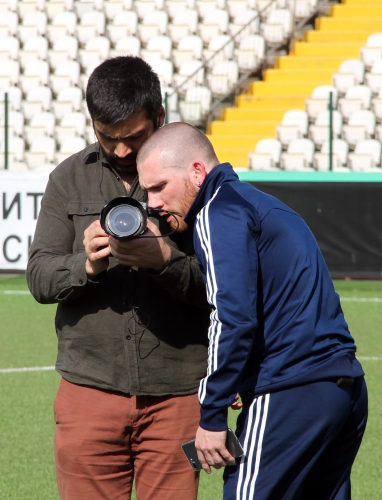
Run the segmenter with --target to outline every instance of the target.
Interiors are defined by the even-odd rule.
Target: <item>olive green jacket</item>
[[[115,197],[128,194],[118,174],[104,161],[97,142],[67,159],[52,172],[43,198],[27,270],[27,281],[32,294],[39,303],[58,303],[55,322],[58,341],[57,371],[70,382],[136,395],[178,395],[195,393],[198,389],[199,381],[206,374],[209,317],[210,311],[207,303],[205,288],[192,245],[192,231],[165,237],[172,250],[170,262],[163,272],[118,265],[113,257],[109,257],[109,269],[92,280],[87,277],[85,270],[86,257],[83,244],[84,230],[98,218],[102,207]],[[128,195],[146,202],[146,193],[141,190],[137,178]],[[158,224],[163,235],[171,231],[164,218],[151,219]]]

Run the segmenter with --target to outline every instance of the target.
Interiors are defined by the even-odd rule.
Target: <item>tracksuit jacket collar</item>
[[[204,181],[194,201],[184,219],[188,224],[192,224],[199,212],[208,202],[212,197],[218,188],[224,183],[238,180],[238,176],[234,171],[230,163],[223,163],[213,168]]]

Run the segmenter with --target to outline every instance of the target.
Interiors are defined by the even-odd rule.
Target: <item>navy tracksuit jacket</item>
[[[351,336],[324,260],[313,235],[300,216],[277,199],[241,182],[229,164],[225,163],[214,168],[208,175],[186,217],[186,222],[194,224],[194,245],[206,283],[209,302],[213,308],[209,333],[209,355],[207,376],[200,382],[199,397],[201,408],[201,427],[210,430],[222,430],[227,428],[227,410],[238,392],[243,396],[264,394],[317,381],[348,377],[356,378],[363,375],[362,367],[355,357],[356,346]]]

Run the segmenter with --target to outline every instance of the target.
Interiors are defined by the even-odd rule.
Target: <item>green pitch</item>
[[[59,500],[56,492],[53,451],[53,436],[54,428],[52,408],[59,377],[53,370],[44,371],[4,372],[8,368],[49,367],[55,364],[56,340],[54,329],[54,319],[55,306],[37,304],[28,293],[24,277],[0,277],[0,472],[0,500]],[[358,355],[365,370],[369,390],[370,412],[369,421],[365,437],[353,469],[352,486],[354,500],[377,500],[381,499],[382,483],[380,468],[382,461],[381,434],[382,430],[382,282],[372,282],[336,281],[335,286],[342,299],[343,309],[358,348]],[[199,500],[220,500],[222,488],[221,471],[214,471],[209,477],[202,472],[199,493]],[[235,428],[236,413],[230,412],[230,425]]]

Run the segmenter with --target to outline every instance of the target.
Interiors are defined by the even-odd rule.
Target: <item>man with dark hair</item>
[[[143,146],[138,155],[138,169],[141,186],[147,190],[150,207],[172,212],[183,218],[183,229],[188,224],[193,227],[195,249],[206,284],[208,300],[213,310],[209,332],[209,354],[207,374],[200,383],[199,394],[201,417],[195,443],[199,459],[206,472],[227,465],[224,474],[224,500],[350,500],[350,472],[365,430],[367,415],[367,391],[362,368],[355,355],[356,347],[347,325],[327,268],[313,235],[298,214],[278,200],[239,180],[229,163],[220,164],[208,139],[199,131],[186,123],[173,123],[157,131]],[[235,462],[226,447],[228,406],[235,400],[237,392],[241,395],[243,408],[238,420],[237,434],[245,454]]]
[[[55,452],[58,488],[61,500],[129,500],[134,479],[138,500],[196,500],[198,476],[192,471],[181,450],[181,443],[194,437],[199,419],[197,387],[206,370],[209,311],[203,282],[192,246],[192,236],[189,232],[168,236],[172,229],[163,218],[149,220],[146,234],[155,238],[139,238],[125,242],[110,237],[102,230],[99,220],[100,211],[111,199],[127,195],[145,203],[147,196],[139,187],[136,168],[136,155],[143,143],[164,123],[159,78],[142,59],[128,56],[107,60],[96,68],[88,80],[86,99],[98,142],[67,159],[52,172],[43,199],[27,270],[27,279],[31,292],[40,303],[58,303],[56,318],[58,353],[56,368],[62,377],[54,407],[56,425]]]

